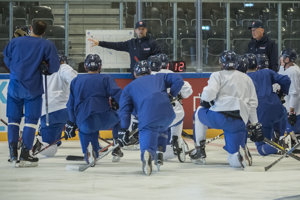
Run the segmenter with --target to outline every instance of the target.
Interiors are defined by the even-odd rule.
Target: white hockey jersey
[[[70,66],[66,64],[61,64],[59,69],[58,72],[51,74],[53,75],[47,76],[48,102],[48,111],[49,113],[57,111],[65,108],[69,98],[70,88],[70,84],[73,79],[77,76],[77,72]],[[42,109],[42,116],[46,114],[45,105],[45,94],[42,95],[43,100]]]
[[[258,123],[256,109],[258,105],[258,102],[255,88],[253,83],[250,77],[243,73],[236,70],[223,70],[216,72],[212,73],[208,81],[208,85],[204,88],[200,98],[205,101],[209,102],[214,101],[214,105],[209,110],[220,112],[221,111],[233,111],[238,110],[240,111],[240,115],[246,125],[249,119],[251,123]]]
[[[289,94],[285,96],[286,105],[285,103],[285,105],[288,112],[290,111],[290,107],[294,108],[294,113],[295,111],[296,115],[300,115],[300,69],[298,65],[294,64],[295,65],[291,66],[281,73],[281,74],[286,75],[290,78],[291,82],[291,84],[289,90]]]

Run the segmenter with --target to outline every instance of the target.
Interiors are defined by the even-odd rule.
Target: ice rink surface
[[[66,155],[82,155],[79,141],[64,141],[55,158],[48,158],[40,157],[39,166],[35,168],[12,168],[8,163],[8,147],[7,142],[0,142],[0,200],[90,200],[94,199],[105,200],[125,199],[136,200],[157,200],[162,199],[173,200],[178,199],[183,200],[198,199],[196,200],[238,199],[242,200],[247,199],[259,200],[276,199],[300,199],[300,162],[291,158],[285,158],[267,172],[260,172],[255,170],[265,166],[277,159],[279,155],[264,157],[259,156],[253,143],[248,144],[253,157],[253,170],[233,169],[227,163],[227,154],[223,149],[224,140],[220,139],[207,146],[206,150],[207,154],[206,165],[196,165],[187,158],[185,163],[179,163],[177,158],[164,162],[160,172],[156,172],[156,166],[152,175],[148,177],[142,174],[140,155],[140,151],[124,150],[124,156],[119,163],[112,163],[112,156],[108,155],[97,163],[95,167],[82,172],[65,170],[67,164],[84,164],[84,161],[66,161]],[[193,145],[191,140],[187,140],[191,149]]]

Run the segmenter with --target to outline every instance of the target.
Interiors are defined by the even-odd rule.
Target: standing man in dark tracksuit
[[[135,64],[139,61],[143,60],[147,60],[151,55],[155,55],[161,53],[160,47],[158,45],[156,41],[147,36],[147,30],[146,23],[143,21],[138,21],[135,26],[135,32],[137,36],[137,38],[133,38],[127,41],[121,42],[113,42],[99,41],[91,38],[87,39],[92,42],[92,46],[99,46],[112,49],[119,51],[125,51],[129,53],[130,55],[131,64],[130,65],[130,69],[131,73],[133,73]]]
[[[252,53],[256,55],[259,54],[264,54],[268,57],[270,62],[269,69],[276,71],[274,72],[278,72],[279,68],[278,67],[278,57],[277,46],[274,41],[269,38],[264,32],[264,28],[262,22],[258,20],[259,21],[253,21],[250,27],[247,28],[251,29],[252,34],[252,38],[248,45],[248,53]]]

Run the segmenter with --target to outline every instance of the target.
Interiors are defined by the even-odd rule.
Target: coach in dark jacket
[[[259,54],[265,54],[269,59],[269,64],[270,62],[269,68],[277,72],[278,70],[278,57],[277,46],[274,41],[269,38],[264,32],[264,30],[263,25],[261,21],[254,21],[249,28],[252,32],[252,38],[248,45],[248,53]]]
[[[141,60],[145,60],[152,55],[155,55],[161,53],[160,47],[158,45],[156,41],[147,36],[147,29],[146,24],[144,21],[140,21],[136,23],[135,28],[135,32],[137,36],[137,38],[133,38],[127,41],[121,42],[112,42],[98,41],[91,38],[87,39],[93,43],[93,46],[99,46],[112,49],[119,51],[125,51],[129,53],[131,62],[130,67],[131,72],[133,73],[133,71],[135,63]]]

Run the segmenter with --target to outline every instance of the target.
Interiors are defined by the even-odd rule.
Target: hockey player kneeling
[[[281,75],[277,73],[272,70],[268,69],[269,65],[269,61],[267,56],[263,54],[257,54],[256,56],[253,54],[249,54],[245,56],[248,58],[249,63],[247,71],[247,75],[251,78],[255,86],[258,100],[258,105],[257,109],[258,121],[262,124],[262,128],[264,137],[270,140],[274,138],[274,130],[277,138],[284,135],[286,127],[286,112],[284,107],[282,104],[280,99],[277,94],[273,92],[272,84],[276,84],[280,85],[280,91],[285,94],[288,93],[291,81],[288,76]],[[257,151],[260,155],[264,156],[278,153],[278,149],[274,148],[268,144],[264,142],[256,142]]]
[[[164,133],[175,118],[175,115],[167,93],[167,88],[170,88],[170,94],[173,96],[177,96],[184,83],[181,77],[175,74],[164,74],[150,75],[151,72],[150,67],[146,61],[141,61],[135,65],[134,72],[136,79],[126,86],[123,91],[120,100],[119,116],[121,121],[121,128],[123,128],[119,133],[120,138],[119,141],[121,146],[128,144],[128,136],[129,132],[127,130],[129,126],[132,112],[135,110],[137,114],[139,122],[138,126],[139,130],[139,139],[141,155],[141,159],[143,164],[142,169],[145,175],[150,175],[152,172],[152,162],[156,157],[158,138],[160,133]]]
[[[79,136],[83,153],[84,153],[85,160],[88,164],[93,162],[95,163],[98,156],[100,148],[98,139],[99,135],[99,130],[105,130],[113,128],[113,133],[114,141],[118,139],[119,119],[117,113],[109,104],[109,98],[113,98],[116,102],[112,103],[115,110],[121,94],[121,90],[117,85],[113,78],[109,75],[99,74],[102,66],[102,61],[98,54],[89,54],[86,58],[84,64],[88,74],[80,74],[71,81],[69,100],[67,106],[70,121],[67,124],[65,130],[66,137],[70,138],[75,136],[75,131],[78,125],[79,131]],[[116,148],[115,151],[121,152],[120,148]],[[91,142],[92,148],[88,147]]]
[[[184,84],[181,89],[178,96],[174,99],[171,95],[170,101],[172,102],[173,109],[176,115],[175,119],[173,121],[170,125],[169,129],[166,133],[162,134],[158,141],[158,150],[157,152],[158,162],[161,166],[163,164],[163,160],[169,159],[173,157],[177,156],[180,162],[184,162],[185,160],[186,152],[185,154],[186,145],[182,137],[182,133],[184,116],[185,115],[182,103],[182,99],[188,98],[193,92],[191,85],[186,81],[184,81]],[[160,54],[158,55],[150,56],[148,59],[148,63],[151,68],[151,74],[168,73],[173,73],[173,71],[166,69],[169,62],[169,57],[165,54]],[[171,141],[168,141],[169,137]],[[169,144],[171,145],[166,145]]]
[[[288,115],[287,132],[289,133],[293,131],[294,132],[296,137],[292,137],[292,145],[299,142],[300,140],[300,68],[295,62],[297,58],[297,52],[293,49],[289,49],[289,48],[282,51],[282,59],[284,71],[281,73],[284,75],[288,75],[291,80],[291,85],[289,91],[289,92],[285,98],[286,103],[285,106],[288,113]],[[293,152],[295,153],[299,153],[300,149],[295,149],[297,150]]]
[[[240,153],[240,147],[244,148],[246,141],[246,126],[248,119],[252,125],[258,123],[256,110],[258,103],[254,85],[251,79],[245,74],[237,70],[236,71],[237,61],[237,55],[232,51],[224,51],[220,57],[220,62],[222,65],[222,70],[217,72],[212,73],[208,81],[208,85],[203,90],[201,97],[201,104],[195,112],[194,115],[194,134],[195,150],[190,154],[191,160],[197,164],[204,164],[206,156],[205,148],[206,136],[206,132],[209,127],[224,130],[225,144],[224,148],[228,153],[228,162],[231,167],[242,168],[246,167],[246,163],[244,158]]]

